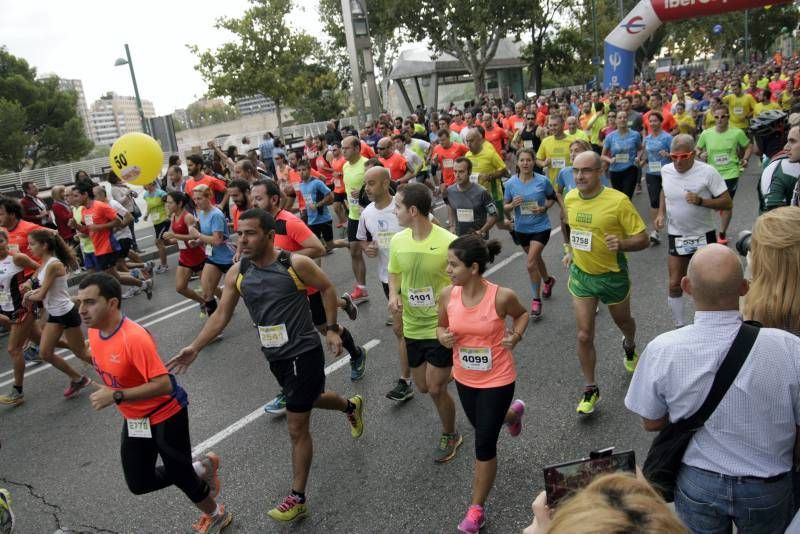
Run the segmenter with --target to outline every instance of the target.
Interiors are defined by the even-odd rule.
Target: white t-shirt
[[[380,266],[379,277],[382,282],[388,283],[389,245],[392,237],[403,229],[399,224],[395,212],[395,201],[393,197],[391,201],[385,208],[379,210],[372,201],[364,210],[361,215],[356,236],[359,241],[368,241],[368,232],[373,241],[377,242],[379,249],[378,257]]]
[[[662,166],[662,185],[665,198],[668,221],[668,234],[682,236],[699,236],[715,230],[714,214],[715,210],[691,204],[686,201],[685,194],[690,191],[696,193],[703,199],[715,198],[727,191],[727,186],[718,171],[708,164],[695,160],[693,166],[685,173],[679,174],[672,163]]]
[[[114,236],[117,241],[121,239],[132,239],[132,235],[129,227],[127,225],[116,228],[114,232]],[[119,218],[124,218],[128,214],[128,210],[121,205],[118,201],[109,198],[109,203],[111,207],[115,209]]]

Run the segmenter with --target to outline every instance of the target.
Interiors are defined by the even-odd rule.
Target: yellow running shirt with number
[[[364,183],[364,179],[366,158],[360,157],[356,164],[351,164],[349,161],[345,163],[342,169],[343,179],[348,206],[348,217],[352,220],[359,220],[362,209],[358,202],[360,191]]]
[[[732,94],[723,97],[723,102],[728,105],[729,113],[729,125],[737,128],[746,129],[749,125],[749,117],[753,115],[756,102],[754,98],[749,94],[745,93],[738,97]]]
[[[570,243],[572,247],[573,262],[580,270],[588,274],[601,274],[620,271],[620,256],[624,253],[611,251],[606,247],[605,235],[615,235],[621,239],[645,232],[646,226],[639,213],[625,194],[611,188],[604,187],[598,195],[590,199],[583,199],[577,189],[571,190],[565,197],[565,207],[568,214],[568,223],[570,227]]]
[[[435,340],[438,321],[438,309],[437,305],[439,294],[444,287],[450,284],[450,280],[446,273],[449,244],[456,239],[455,235],[434,224],[431,231],[425,239],[420,241],[413,239],[411,229],[407,228],[394,235],[391,240],[388,268],[389,274],[401,274],[401,295],[403,319],[403,333],[406,338],[418,340]]]
[[[498,154],[490,142],[484,142],[480,151],[476,154],[469,150],[465,157],[471,161],[472,165],[472,173],[476,175],[487,174],[493,174],[506,169],[506,164]],[[495,200],[503,200],[503,189],[500,180],[491,181],[487,180],[480,180],[479,184],[489,192]]]
[[[536,159],[543,160],[550,158],[550,164],[548,168],[548,177],[553,185],[562,169],[571,165],[569,147],[574,138],[568,135],[562,139],[558,139],[554,136],[549,136],[543,139],[541,144],[536,154]]]

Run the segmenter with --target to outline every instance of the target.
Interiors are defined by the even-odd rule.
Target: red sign
[[[658,17],[662,22],[672,21],[718,14],[733,11],[758,8],[768,5],[775,5],[789,2],[785,0],[651,0],[653,9]]]

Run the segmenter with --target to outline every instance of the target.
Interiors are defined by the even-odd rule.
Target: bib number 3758
[[[572,248],[583,251],[590,252],[592,243],[592,232],[572,229],[570,235],[570,241]]]

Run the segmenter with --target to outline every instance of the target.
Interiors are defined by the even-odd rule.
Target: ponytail
[[[57,233],[52,232],[45,230],[34,230],[28,235],[37,242],[45,245],[48,249],[58,260],[62,262],[68,271],[78,270],[79,266],[75,253],[64,241]]]

